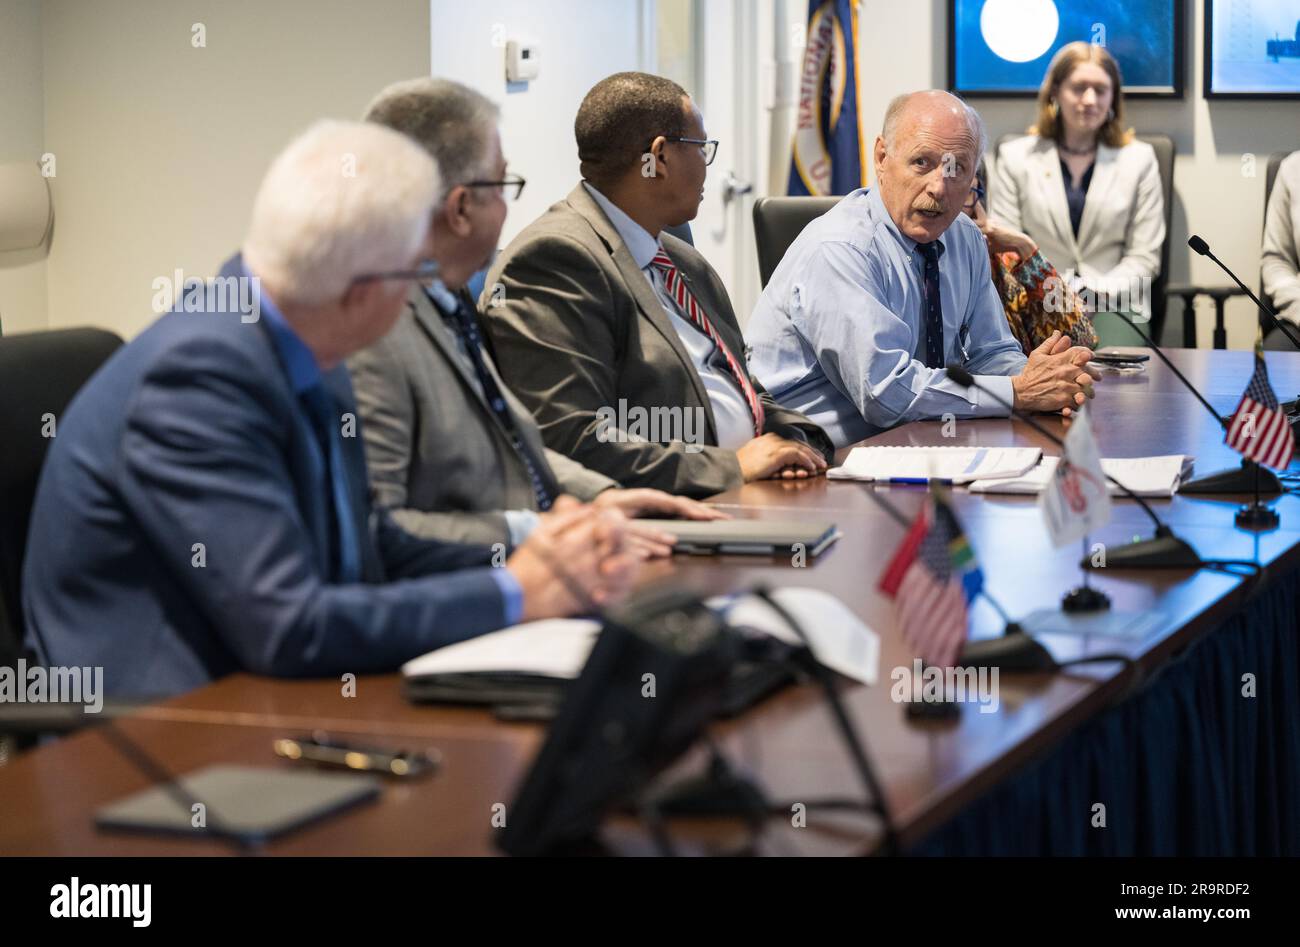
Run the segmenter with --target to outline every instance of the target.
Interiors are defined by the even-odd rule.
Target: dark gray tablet
[[[270,839],[379,795],[380,780],[372,775],[226,765],[213,765],[178,778],[186,796],[205,806],[206,824],[255,842]],[[195,814],[168,787],[156,786],[103,807],[96,814],[96,824],[99,828],[163,832],[188,835],[204,834],[195,824]]]

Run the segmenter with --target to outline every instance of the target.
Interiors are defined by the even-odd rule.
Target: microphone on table
[[[1188,246],[1199,255],[1208,257],[1231,278],[1268,318],[1271,325],[1281,330],[1298,350],[1300,348],[1300,338],[1292,327],[1283,320],[1270,308],[1263,303],[1210,249],[1207,243],[1198,235],[1191,235],[1188,240]]]
[[[83,702],[53,701],[36,704],[6,703],[0,706],[0,732],[23,735],[68,734],[84,728],[99,726],[99,731],[128,764],[169,795],[175,803],[187,812],[192,812],[197,804],[206,814],[206,823],[201,832],[234,846],[238,852],[246,853],[256,849],[261,840],[254,834],[228,825],[204,802],[192,794],[181,779],[173,774],[139,743],[116,725],[116,721],[144,708],[147,704],[129,701],[104,701],[99,711],[90,711]]]
[[[1106,568],[1201,568],[1205,563],[1187,542],[1176,536],[1170,527],[1162,521],[1143,498],[1103,470],[1103,476],[1126,496],[1134,500],[1155,524],[1155,537],[1133,542],[1106,552]],[[1017,408],[996,392],[978,382],[972,374],[959,365],[947,365],[947,376],[962,387],[979,389],[1002,405],[1014,416],[1063,449],[1065,445],[1063,439],[1042,425],[1028,413]],[[1096,568],[1086,556],[1080,566],[1086,569]]]
[[[1282,492],[1281,483],[1272,471],[1244,457],[1239,467],[1204,476],[1180,484],[1177,492],[1189,494],[1229,494],[1254,492],[1257,481],[1260,493],[1278,494]],[[1221,428],[1228,430],[1228,423],[1210,404],[1202,394],[1171,361],[1156,342],[1138,326],[1136,322],[1124,313],[1116,312],[1114,314],[1129,325],[1143,340],[1174,375],[1205,407]]]
[[[1192,481],[1200,489],[1189,491],[1185,485],[1182,492],[1228,493],[1249,492],[1257,489],[1259,493],[1282,493],[1282,488],[1274,473],[1244,458],[1240,470]],[[1300,337],[1293,326],[1278,316],[1274,310],[1264,304],[1210,249],[1207,243],[1198,235],[1191,235],[1188,240],[1188,246],[1198,254],[1209,258],[1233,280],[1266,317],[1270,325],[1283,333],[1296,349],[1300,349]],[[1295,416],[1300,404],[1300,398],[1283,404],[1298,444],[1300,441],[1300,417]],[[1218,486],[1221,477],[1228,486]],[[1254,478],[1257,471],[1259,477],[1258,484]]]

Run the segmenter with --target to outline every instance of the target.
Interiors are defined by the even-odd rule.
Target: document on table
[[[1194,458],[1188,455],[1163,455],[1137,458],[1102,458],[1101,463],[1103,472],[1123,484],[1136,494],[1146,497],[1169,497],[1175,494],[1182,481],[1190,472]],[[1038,494],[1055,473],[1059,458],[1046,455],[1038,465],[1021,477],[977,480],[968,486],[972,492],[1018,494]],[[1111,495],[1124,495],[1122,491],[1113,483],[1108,483]]]
[[[601,622],[585,619],[553,619],[522,624],[443,647],[407,662],[402,669],[403,677],[424,679],[444,675],[499,675],[503,678],[534,677],[576,680],[601,630]],[[879,637],[832,594],[816,589],[799,587],[774,590],[772,596],[798,619],[813,643],[813,654],[824,666],[868,685],[876,681],[880,649]],[[803,644],[797,635],[772,608],[750,594],[708,600],[709,606],[722,612],[728,624],[753,632],[767,634],[794,645]]]
[[[868,446],[853,448],[842,466],[829,470],[827,476],[831,479],[888,482],[922,482],[934,480],[963,484],[978,480],[1022,476],[1037,464],[1043,452],[1038,448],[1012,448],[941,446]]]

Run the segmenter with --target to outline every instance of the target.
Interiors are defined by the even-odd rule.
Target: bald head
[[[923,90],[897,95],[888,105],[881,134],[887,144],[894,141],[900,126],[905,121],[917,121],[949,123],[964,123],[981,155],[987,147],[985,130],[982,120],[976,111],[956,96],[943,90]]]
[[[900,95],[889,104],[882,130],[874,149],[877,184],[883,201],[900,232],[917,242],[930,243],[946,230],[960,212],[987,141],[980,115],[955,96],[941,90],[927,90]]]

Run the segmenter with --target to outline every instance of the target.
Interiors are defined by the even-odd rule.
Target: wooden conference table
[[[871,495],[875,488],[909,518],[924,500],[920,489],[819,481],[754,483],[714,499],[735,516],[832,518],[844,534],[824,555],[800,568],[783,559],[678,557],[649,567],[647,581],[672,580],[710,594],[743,589],[754,582],[815,587],[835,593],[883,637],[879,684],[843,687],[843,697],[878,771],[901,842],[909,847],[1121,697],[1127,682],[1118,662],[1093,665],[1057,674],[1002,674],[1000,709],[983,715],[967,704],[957,722],[911,722],[889,696],[889,670],[911,661],[875,583],[905,530]],[[387,783],[378,801],[286,836],[264,848],[274,854],[492,854],[493,805],[510,801],[545,733],[542,725],[500,722],[483,710],[411,705],[402,698],[398,675],[361,677],[354,697],[344,697],[338,681],[278,681],[240,674],[142,711],[119,724],[175,774],[220,762],[288,766],[271,754],[271,739],[321,728],[358,742],[407,748],[438,747],[445,761],[440,772],[423,780]],[[136,791],[149,782],[92,729],[28,753],[0,768],[0,854],[217,854],[231,851],[216,841],[98,833],[91,820],[96,807]],[[861,795],[860,786],[817,689],[800,685],[779,693],[738,718],[715,726],[717,743],[736,766],[751,775],[774,800]],[[1146,669],[1156,668],[1242,607],[1246,591],[1242,578],[1206,570],[1102,571],[1093,579],[1121,611],[1157,612],[1157,626],[1140,640],[1065,638],[1045,640],[1058,659],[1122,649]],[[1155,359],[1138,375],[1106,374],[1094,402],[1093,424],[1103,457],[1192,453],[1198,475],[1237,465],[1213,419]],[[982,565],[988,589],[1013,617],[1053,606],[1081,579],[1079,546],[1051,547],[1032,498],[977,496],[958,489],[953,501]],[[1285,495],[1275,501],[1281,528],[1257,535],[1233,527],[1234,498],[1177,497],[1153,503],[1159,515],[1206,558],[1256,560],[1278,575],[1300,567],[1300,497]],[[757,846],[763,853],[844,854],[872,852],[881,840],[880,824],[864,814],[809,811],[807,827],[793,828],[789,816],[774,817]],[[955,438],[943,438],[938,421],[909,424],[870,440],[880,444],[1033,445],[1059,451],[1018,421],[993,419],[956,423]],[[1234,408],[1251,370],[1251,352],[1176,349],[1170,354],[1222,415]],[[675,820],[673,838],[686,852],[728,852],[748,836],[734,821]],[[1112,523],[1091,538],[1111,545],[1151,534],[1151,524],[1131,500],[1116,501]],[[1300,393],[1300,354],[1268,353],[1272,382],[1284,401]],[[651,851],[639,824],[617,816],[606,825],[602,840],[616,852]],[[1003,624],[991,607],[979,603],[971,614],[976,637],[1000,634]],[[676,767],[684,773],[700,761],[696,752]],[[1043,423],[1064,433],[1061,419],[1046,416]]]

